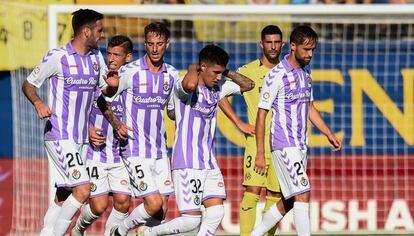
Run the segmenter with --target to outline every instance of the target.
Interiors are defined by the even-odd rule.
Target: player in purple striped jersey
[[[119,147],[119,140],[114,137],[113,130],[107,121],[103,116],[97,105],[97,100],[101,94],[100,89],[95,92],[94,103],[89,120],[90,124],[89,132],[90,144],[87,151],[87,155],[86,168],[90,178],[91,184],[91,191],[89,203],[82,210],[82,212],[72,231],[72,236],[83,235],[86,229],[100,216],[104,213],[107,208],[109,199],[108,195],[112,193],[113,199],[113,208],[105,226],[105,236],[109,235],[110,228],[117,225],[128,216],[130,201],[131,190],[129,186],[129,178],[128,173],[121,159]],[[109,70],[117,71],[119,68],[132,60],[133,44],[131,40],[127,37],[122,35],[118,35],[108,39],[107,55],[107,59]],[[123,113],[122,101],[118,95],[112,103],[113,113],[121,120]]]
[[[51,170],[57,187],[55,201],[49,208],[44,219],[44,227],[40,235],[64,235],[70,224],[73,216],[83,203],[88,199],[90,192],[89,178],[84,165],[88,140],[88,123],[89,115],[93,101],[93,95],[98,85],[104,94],[113,95],[117,89],[118,83],[116,76],[110,75],[104,81],[104,76],[107,70],[102,54],[97,49],[99,41],[104,38],[102,14],[89,9],[81,9],[73,13],[72,24],[74,32],[74,37],[66,46],[48,51],[40,63],[32,72],[24,83],[22,89],[25,95],[34,106],[40,119],[48,118],[46,123],[44,137],[47,154],[54,167]],[[48,79],[49,85],[49,101],[46,105],[37,95],[36,88],[40,87]]]
[[[135,196],[144,198],[144,203],[135,208],[131,213],[122,223],[111,230],[111,235],[127,235],[129,230],[141,224],[156,220],[160,221],[164,219],[169,195],[173,193],[173,188],[170,167],[170,161],[167,156],[166,135],[164,120],[164,110],[171,93],[174,83],[178,78],[178,70],[163,61],[165,52],[169,45],[170,32],[164,24],[159,22],[155,22],[145,26],[145,41],[146,55],[139,59],[120,68],[120,80],[117,94],[121,94],[125,111],[122,123],[114,117],[110,107],[110,103],[104,114],[121,138],[125,139],[121,144],[123,160],[130,175],[132,188]]]
[[[272,160],[280,184],[283,197],[281,201],[271,207],[264,216],[262,222],[255,228],[251,234],[253,236],[263,235],[278,222],[289,210],[293,209],[294,218],[297,234],[301,236],[310,236],[309,206],[310,190],[309,178],[306,173],[307,159],[307,125],[308,119],[324,134],[332,145],[334,151],[340,150],[342,145],[340,140],[334,135],[323,119],[313,103],[312,82],[311,73],[309,65],[318,41],[318,37],[315,31],[308,26],[298,26],[292,32],[290,38],[290,53],[266,75],[265,82],[261,92],[261,98],[259,103],[256,124],[256,133],[257,153],[254,170],[259,173],[265,173],[264,142],[265,119],[269,109],[273,110],[270,133],[270,143],[272,154]]]
[[[218,105],[219,100],[226,96],[239,95],[243,92],[251,90],[254,86],[254,82],[241,74],[225,69],[228,62],[228,54],[218,46],[208,45],[199,52],[199,66],[191,65],[186,76],[175,83],[173,95],[174,102],[169,103],[169,116],[174,117],[176,126],[175,139],[173,149],[172,164],[174,185],[177,204],[181,216],[171,221],[161,225],[149,228],[145,226],[138,229],[138,235],[163,235],[183,233],[188,232],[200,227],[197,235],[214,235],[224,215],[223,200],[226,196],[223,178],[215,157],[214,138]],[[201,205],[205,205],[205,217],[201,221]],[[221,80],[222,74],[233,80]],[[174,108],[174,112],[170,111]]]

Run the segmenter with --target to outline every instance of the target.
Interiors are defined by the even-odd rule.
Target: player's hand
[[[261,175],[264,175],[265,173],[266,168],[266,164],[265,159],[263,154],[257,154],[256,156],[254,170],[255,172]]]
[[[238,126],[238,127],[242,133],[243,132],[246,135],[250,136],[254,136],[255,134],[255,126],[245,122],[241,122]]]
[[[129,137],[128,132],[129,131],[133,131],[133,129],[129,127],[125,124],[124,123],[120,123],[120,124],[116,126],[118,127],[114,127],[115,134],[118,139],[126,140]]]
[[[332,151],[337,151],[341,150],[342,146],[342,144],[341,140],[338,139],[335,135],[331,134],[327,136],[328,140],[331,144],[333,147]]]
[[[100,133],[104,130],[101,128],[92,127],[90,128],[89,129],[89,141],[91,145],[95,148],[97,148],[104,144],[106,140],[106,137],[105,137]]]
[[[118,71],[114,70],[109,70],[104,78],[104,79],[108,86],[115,88],[117,88],[119,85],[119,78]]]
[[[34,104],[37,113],[40,119],[42,119],[50,117],[52,114],[52,113],[48,105],[47,105],[41,101],[39,101]]]

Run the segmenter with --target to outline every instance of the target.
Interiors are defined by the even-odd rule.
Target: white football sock
[[[293,208],[294,220],[297,233],[298,236],[309,236],[310,234],[310,229],[309,208],[309,203],[305,202],[295,202]]]
[[[128,231],[133,228],[139,225],[140,224],[146,223],[147,219],[151,217],[147,212],[144,207],[144,204],[140,204],[140,205],[136,207],[126,219],[121,223],[120,224],[118,228],[118,233],[123,236],[127,235]]]
[[[215,235],[215,233],[220,223],[224,216],[224,206],[222,205],[216,205],[211,207],[205,208],[205,215],[203,218],[199,231],[197,235],[202,236],[211,235]]]
[[[53,230],[54,236],[63,236],[69,227],[71,223],[71,221],[73,217],[77,211],[82,205],[83,204],[79,202],[73,197],[72,193],[65,201],[62,206]]]
[[[183,233],[189,232],[195,229],[200,225],[201,221],[201,215],[182,215],[182,216],[174,219],[170,221],[154,227],[149,228],[145,231],[145,235],[148,236],[165,235]]]
[[[50,205],[44,217],[44,224],[39,236],[50,236],[52,235],[54,226],[57,218],[60,212],[61,208],[62,207],[58,205],[53,201]]]
[[[114,208],[112,208],[112,210],[108,218],[106,223],[105,228],[104,236],[109,236],[111,228],[116,225],[120,225],[124,219],[125,220],[128,216],[128,211],[127,213],[123,213],[118,211]]]
[[[276,205],[276,204],[272,206],[271,206],[269,210],[267,211],[263,217],[262,222],[257,226],[255,228],[251,234],[251,236],[261,236],[268,232],[272,227],[276,225],[283,217],[279,211]]]
[[[76,223],[75,227],[78,232],[82,233],[99,217],[92,213],[89,203],[85,207],[83,207],[82,211]]]

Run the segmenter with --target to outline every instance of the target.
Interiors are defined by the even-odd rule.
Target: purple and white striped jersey
[[[106,74],[107,68],[100,50],[91,50],[85,55],[78,54],[73,48],[70,41],[65,47],[53,49],[47,52],[40,63],[32,72],[28,77],[27,81],[38,88],[42,85],[45,80],[49,78],[49,91],[48,104],[51,110],[52,114],[46,124],[45,128],[44,139],[52,141],[57,140],[72,140],[77,143],[88,143],[88,121],[93,101],[94,93],[98,84],[100,88],[107,86],[102,76]]]
[[[218,85],[211,88],[199,84],[195,92],[190,93],[186,93],[182,86],[182,78],[175,83],[173,95],[174,97],[174,102],[169,104],[168,110],[175,109],[175,126],[176,126],[172,157],[172,170],[188,168],[195,169],[217,169],[218,167],[215,155],[214,138],[216,127],[218,104],[219,100],[225,96],[234,95],[241,95],[240,87],[232,81],[221,79]]]
[[[98,89],[95,93],[94,103],[93,104],[92,109],[89,120],[89,127],[103,128],[102,134],[106,139],[104,144],[100,148],[95,148],[91,145],[88,146],[87,159],[109,164],[116,163],[120,163],[120,144],[118,139],[114,137],[114,132],[112,127],[109,123],[104,117],[97,105],[97,98],[101,95],[101,91]],[[120,120],[122,120],[124,110],[121,97],[117,95],[112,102],[112,111],[115,116]]]
[[[297,147],[303,150],[307,150],[307,125],[309,114],[309,106],[311,101],[313,101],[312,84],[311,71],[309,66],[295,69],[288,63],[288,55],[267,74],[261,92],[259,104],[259,108],[273,111],[270,130],[270,146],[272,151],[279,150],[288,147]]]
[[[121,94],[122,98],[123,106],[125,110],[123,120],[125,124],[133,129],[132,133],[126,142],[121,142],[122,150],[122,156],[127,157],[152,158],[158,159],[167,157],[166,134],[164,120],[164,110],[170,96],[175,81],[179,78],[177,70],[171,65],[164,63],[159,73],[152,73],[149,68],[146,62],[147,54],[145,56],[120,68],[119,73],[120,78],[119,87],[116,95]],[[113,98],[105,98],[110,102]]]

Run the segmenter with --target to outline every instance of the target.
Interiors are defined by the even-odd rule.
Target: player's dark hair
[[[272,25],[268,25],[262,29],[261,33],[261,37],[262,41],[264,39],[266,35],[280,35],[281,38],[283,38],[283,36],[282,32],[278,26]]]
[[[216,64],[219,65],[226,67],[229,60],[229,57],[226,51],[219,47],[215,45],[207,45],[200,51],[199,56],[199,63],[204,62],[210,65]]]
[[[108,41],[108,48],[118,46],[123,48],[126,54],[134,52],[133,51],[133,44],[130,38],[126,36],[122,35],[118,35],[111,37]]]
[[[160,22],[152,22],[145,27],[144,32],[145,38],[148,34],[149,33],[154,33],[158,36],[164,36],[166,40],[168,40],[170,36],[170,32],[166,25],[164,23]]]
[[[104,19],[103,18],[103,14],[100,13],[90,9],[80,9],[72,13],[73,17],[72,18],[72,25],[73,31],[75,36],[79,35],[82,30],[85,26],[90,27],[91,29],[95,26],[96,22],[96,21]]]
[[[290,36],[290,43],[301,44],[303,44],[308,41],[315,42],[315,45],[318,41],[318,36],[316,32],[310,27],[305,25],[302,25],[295,27]]]

